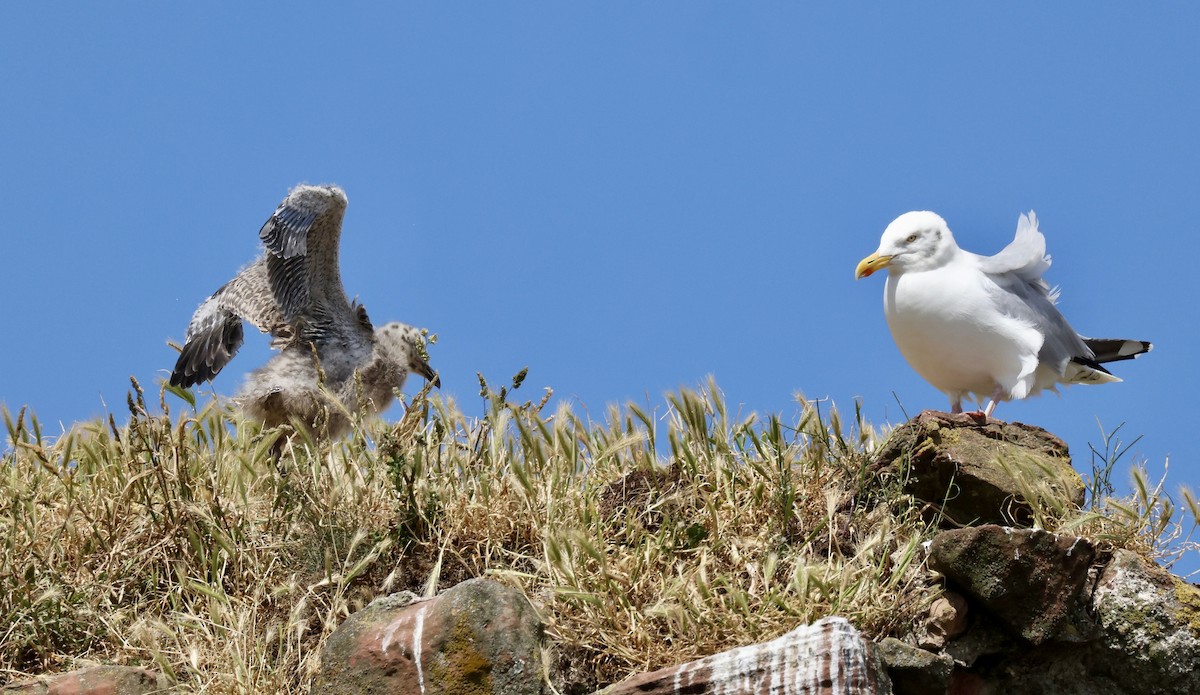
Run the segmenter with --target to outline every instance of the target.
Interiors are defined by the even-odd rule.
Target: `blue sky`
[[[946,399],[912,373],[892,343],[881,311],[882,278],[853,282],[853,270],[892,218],[912,208],[938,211],[966,250],[993,254],[1011,239],[1020,212],[1036,209],[1055,261],[1048,280],[1063,287],[1062,310],[1082,334],[1154,340],[1152,355],[1114,368],[1126,381],[998,407],[997,416],[1043,426],[1067,440],[1084,474],[1101,426],[1144,438],[1130,452],[1157,472],[1170,459],[1169,488],[1200,485],[1194,452],[1198,283],[1191,263],[1200,211],[1200,52],[1194,47],[1200,9],[1189,5],[923,3],[921,7],[771,3],[287,4],[129,4],[6,3],[0,9],[0,185],[6,193],[0,283],[7,319],[0,333],[0,401],[13,410],[27,403],[51,427],[122,410],[130,374],[150,385],[167,375],[175,359],[165,340],[179,340],[196,305],[257,254],[257,229],[293,184],[338,182],[350,196],[342,250],[343,277],[377,321],[400,320],[428,327],[441,336],[431,355],[447,393],[479,413],[476,371],[499,384],[527,365],[530,397],[546,385],[598,418],[609,404],[633,400],[663,410],[663,394],[714,375],[735,410],[796,414],[796,392],[850,409],[857,398],[876,424],[897,423],[923,408],[946,408]],[[263,338],[248,331],[246,348],[214,384],[226,395],[270,353]]]

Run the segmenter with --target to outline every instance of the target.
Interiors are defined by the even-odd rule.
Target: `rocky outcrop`
[[[799,627],[774,640],[731,650],[688,663],[637,675],[601,691],[595,695],[691,695],[736,693],[750,695],[883,695],[892,692],[887,674],[873,647],[844,618],[824,618],[811,625]]]
[[[1055,695],[1184,694],[1200,693],[1200,590],[1130,552],[1105,550],[1086,539],[1029,528],[1039,507],[1069,509],[1083,502],[1083,484],[1071,468],[1066,447],[1048,432],[1024,425],[926,411],[895,431],[872,465],[882,481],[897,481],[904,490],[939,513],[946,526],[966,526],[938,533],[928,548],[928,567],[941,576],[946,594],[932,605],[926,624],[900,641],[886,638],[880,646],[898,695],[993,695],[1019,693]]]
[[[908,422],[896,428],[875,458],[873,468],[883,479],[898,479],[904,490],[942,514],[952,527],[973,524],[993,524],[1027,525],[1036,505],[1079,506],[1085,500],[1082,480],[1072,467],[1067,446],[1058,438],[1042,429],[1018,423],[1007,423],[993,419],[981,422],[966,414],[954,415],[933,411],[924,411]]]
[[[96,666],[37,679],[10,684],[0,689],[2,695],[146,695],[169,692],[167,682],[162,675],[145,669],[121,666]]]
[[[1110,555],[1096,551],[1090,542],[1036,531],[989,526],[941,533],[930,546],[930,565],[945,573],[946,583],[966,597],[967,630],[956,636],[947,633],[942,646],[931,646],[914,634],[904,650],[888,639],[881,646],[898,695],[998,695],[1004,693],[1071,695],[1117,695],[1131,693],[1159,695],[1190,695],[1200,690],[1200,590],[1126,550]],[[923,653],[910,642],[923,642],[929,653]],[[947,684],[945,659],[953,665]]]
[[[329,639],[322,654],[321,669],[312,692],[328,695],[350,694],[429,695],[539,695],[543,692],[541,668],[542,623],[522,593],[490,580],[478,578],[461,583],[433,599],[421,600],[410,594],[399,594],[374,601],[366,608],[350,616]]]

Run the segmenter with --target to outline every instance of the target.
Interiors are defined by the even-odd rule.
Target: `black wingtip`
[[[244,341],[244,336],[242,320],[231,314],[226,321],[214,330],[203,333],[186,342],[181,351],[169,380],[170,385],[184,388],[188,388],[205,381],[211,381],[234,356]]]
[[[1085,338],[1083,342],[1093,351],[1095,362],[1104,363],[1134,359],[1143,354],[1150,352],[1153,348],[1153,344],[1148,341],[1125,339],[1107,339]]]
[[[189,388],[192,384],[187,382],[188,380],[182,369],[182,365],[178,362],[177,362],[169,378],[169,385],[174,387]]]
[[[185,345],[176,364],[169,381],[170,385],[183,388],[190,388],[204,381],[211,381],[221,370],[224,364],[215,367],[212,363],[204,359],[203,352],[197,341]]]

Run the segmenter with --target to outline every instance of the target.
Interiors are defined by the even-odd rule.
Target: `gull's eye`
[[[916,233],[910,235],[906,238],[905,243],[909,243],[910,244],[914,242],[918,239],[918,234],[914,234]]]

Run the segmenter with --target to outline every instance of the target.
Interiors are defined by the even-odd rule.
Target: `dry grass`
[[[1119,548],[1131,550],[1170,569],[1186,555],[1196,556],[1200,551],[1196,533],[1200,528],[1200,502],[1191,490],[1181,487],[1174,496],[1167,491],[1168,462],[1164,462],[1162,473],[1154,483],[1144,461],[1130,468],[1131,494],[1124,498],[1113,497],[1114,487],[1109,480],[1119,459],[1129,450],[1105,435],[1105,447],[1103,453],[1093,448],[1091,474],[1084,479],[1089,501],[1085,510],[1066,503],[1063,495],[1054,491],[1062,472],[1043,469],[1036,478],[1027,474],[1029,467],[1010,466],[1004,460],[999,463],[1017,483],[1021,498],[1032,501],[1032,525],[1052,532],[1088,538],[1104,552]]]
[[[660,416],[631,405],[610,409],[603,423],[587,422],[567,407],[546,414],[545,402],[515,402],[521,376],[497,393],[480,380],[489,411],[482,420],[467,419],[452,402],[419,393],[400,423],[359,422],[353,438],[335,443],[295,443],[276,465],[269,454],[279,431],[262,432],[215,403],[197,407],[187,392],[173,392],[188,403],[176,414],[161,394],[159,416],[151,413],[135,383],[128,424],[87,422],[50,441],[31,415],[6,413],[9,444],[0,473],[0,681],[92,661],[149,665],[162,670],[185,692],[307,692],[323,641],[344,617],[377,595],[404,589],[430,594],[472,576],[488,575],[521,588],[539,606],[553,639],[553,680],[560,692],[581,693],[622,676],[772,637],[828,614],[845,615],[871,637],[910,629],[936,594],[922,565],[921,544],[933,534],[899,491],[871,489],[866,470],[875,435],[856,417],[850,425],[806,402],[791,424],[776,416],[730,415],[716,386],[674,394]],[[1157,524],[1133,504],[1132,517],[1095,513],[1131,543]],[[1065,512],[1045,522],[1065,526],[1074,523]]]

